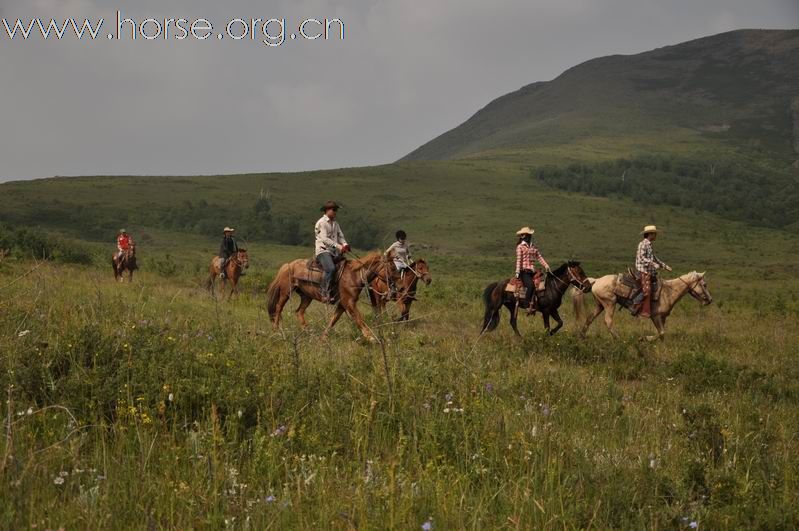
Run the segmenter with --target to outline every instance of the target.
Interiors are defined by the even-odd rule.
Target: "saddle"
[[[298,268],[293,271],[293,279],[311,283],[321,285],[324,277],[324,271],[322,267],[315,258],[310,258],[304,264],[305,268]],[[346,263],[346,259],[342,257],[338,257],[333,260],[336,266],[336,272],[334,276],[332,288],[335,284],[339,277],[344,264]]]
[[[517,278],[511,278],[505,286],[504,291],[513,294],[516,299],[524,299],[526,292],[523,282]]]
[[[629,266],[627,272],[618,274],[616,286],[614,294],[621,299],[632,300],[636,297],[641,290],[640,279],[640,275]],[[662,281],[656,276],[652,278],[652,300],[655,301],[659,300],[660,293],[662,286]]]

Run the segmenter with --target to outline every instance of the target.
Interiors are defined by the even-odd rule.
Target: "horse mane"
[[[378,251],[373,251],[361,259],[349,260],[348,262],[352,271],[358,271],[363,268],[369,266],[377,260],[383,258],[383,254]]]
[[[557,276],[561,274],[569,267],[574,264],[571,262],[566,262],[554,270],[553,269],[552,274]]]

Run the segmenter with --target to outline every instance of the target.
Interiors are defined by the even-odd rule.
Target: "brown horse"
[[[249,257],[246,249],[240,249],[230,257],[225,267],[225,276],[222,280],[222,293],[224,299],[224,292],[229,279],[231,283],[231,289],[227,296],[229,300],[233,294],[238,294],[237,286],[240,278],[245,270],[249,267]],[[216,255],[211,261],[209,269],[209,275],[206,281],[206,287],[213,295],[215,291],[215,280],[221,273],[222,259]]]
[[[393,270],[390,260],[379,253],[372,253],[361,259],[349,260],[342,263],[337,271],[337,283],[334,289],[334,302],[336,306],[334,313],[323,335],[325,338],[345,311],[359,328],[366,339],[375,342],[375,337],[369,329],[357,307],[357,302],[361,292],[376,276],[390,274]],[[267,306],[269,315],[275,329],[279,328],[282,311],[293,292],[299,293],[301,300],[296,312],[299,322],[303,327],[307,326],[305,311],[313,300],[323,301],[320,284],[315,280],[309,280],[307,259],[298,259],[281,266],[275,278],[268,288],[267,295]]]
[[[650,318],[657,330],[657,334],[653,336],[647,336],[646,339],[650,341],[663,338],[665,334],[665,324],[666,320],[679,300],[688,294],[698,301],[703,305],[710,305],[713,300],[705,281],[705,274],[694,271],[676,278],[662,281],[662,290],[657,301],[652,300],[652,310]],[[583,325],[580,334],[584,337],[593,320],[605,311],[604,320],[609,331],[613,337],[618,338],[618,334],[613,327],[613,318],[618,300],[616,294],[616,285],[618,281],[618,275],[606,275],[592,282],[591,291],[596,302],[596,306]],[[576,293],[573,298],[576,315],[579,319],[584,307],[584,293]]]
[[[415,298],[418,281],[422,280],[428,286],[432,280],[427,262],[423,258],[411,263],[401,279],[398,272],[394,274],[394,282],[396,290],[390,299],[396,301],[400,312],[399,321],[409,321],[410,307]],[[389,288],[386,277],[377,276],[370,284],[369,297],[373,308],[379,313],[384,313],[389,293]]]
[[[136,258],[136,249],[135,244],[131,243],[129,249],[123,251],[118,260],[117,257],[117,253],[112,254],[111,262],[114,273],[115,280],[122,282],[124,280],[123,275],[126,270],[128,273],[128,281],[132,282],[133,272],[138,269]]]
[[[585,291],[590,290],[590,284],[579,262],[569,261],[547,275],[544,283],[545,289],[538,297],[537,308],[542,315],[546,332],[553,336],[563,325],[558,310],[562,302],[562,298],[570,285]],[[485,311],[482,328],[483,332],[493,331],[499,323],[500,311],[503,305],[510,311],[510,323],[516,335],[521,336],[517,327],[517,317],[520,306],[514,294],[504,290],[510,279],[490,284],[484,291]],[[554,318],[558,325],[554,329],[550,329],[550,317]]]

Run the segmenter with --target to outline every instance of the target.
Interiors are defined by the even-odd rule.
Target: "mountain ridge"
[[[612,55],[595,58],[571,67],[552,80],[535,82],[493,100],[460,125],[442,134],[403,157],[400,161],[457,159],[517,153],[549,146],[568,145],[594,137],[628,138],[644,146],[657,147],[666,132],[670,142],[688,145],[696,151],[725,145],[733,149],[764,150],[792,163],[799,152],[799,120],[794,97],[799,99],[799,30],[736,30],[630,55]]]

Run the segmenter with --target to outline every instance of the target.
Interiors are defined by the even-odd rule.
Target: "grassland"
[[[2,444],[0,521],[10,528],[415,528],[430,522],[434,528],[690,528],[791,528],[799,525],[799,385],[795,359],[799,337],[795,256],[799,240],[783,232],[755,229],[702,214],[571,195],[535,186],[524,172],[493,172],[478,164],[461,163],[439,173],[435,164],[418,166],[408,188],[392,186],[396,167],[306,176],[297,184],[271,176],[232,177],[229,198],[267,186],[283,199],[277,208],[315,205],[303,192],[326,181],[351,211],[369,207],[375,199],[363,192],[366,179],[385,184],[391,209],[375,209],[375,218],[404,225],[432,265],[433,285],[422,289],[411,324],[397,326],[374,316],[370,321],[386,347],[359,344],[354,326],[342,320],[328,344],[318,340],[330,309],[312,305],[309,330],[300,331],[290,314],[283,332],[272,332],[265,315],[263,290],[280,262],[309,253],[306,248],[251,243],[252,266],[239,300],[221,305],[200,289],[205,263],[216,242],[211,237],[149,229],[149,243],[140,248],[142,271],[133,284],[115,284],[105,263],[109,246],[88,242],[98,252],[97,265],[82,267],[7,258],[0,266],[0,386],[8,393],[11,434]],[[498,333],[478,339],[482,286],[510,272],[513,230],[532,221],[552,262],[579,256],[591,276],[616,270],[628,263],[638,226],[652,218],[667,229],[657,248],[676,270],[706,269],[716,305],[702,309],[688,298],[677,308],[665,343],[640,344],[647,324],[620,316],[621,341],[612,341],[598,322],[586,342],[576,339],[571,309],[566,309],[567,330],[553,338],[542,336],[540,319],[523,323],[524,341],[514,340],[505,321]],[[159,181],[130,179],[119,180],[109,204],[163,201],[197,193],[220,179]],[[16,194],[100,202],[105,184],[100,178],[11,185]]]

